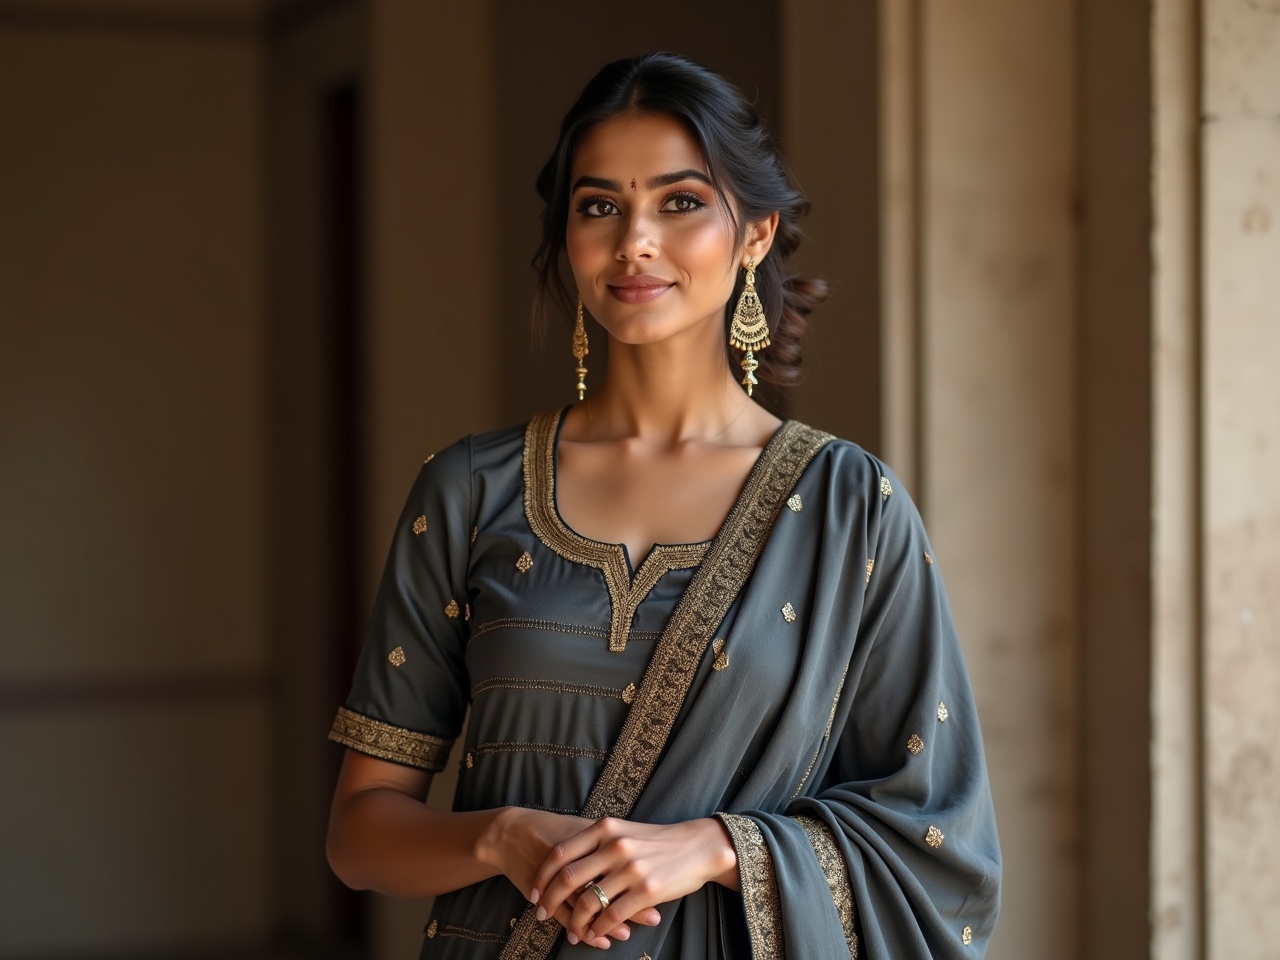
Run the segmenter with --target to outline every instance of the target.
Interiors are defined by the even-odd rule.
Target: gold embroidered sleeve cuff
[[[422,769],[434,773],[444,769],[453,741],[401,728],[368,717],[340,706],[330,731],[329,739],[362,753],[393,762]]]
[[[723,822],[731,837],[738,861],[739,877],[746,921],[752,945],[752,960],[783,960],[786,955],[782,928],[779,896],[773,860],[759,826],[749,817],[718,812],[717,817]]]
[[[854,923],[855,913],[850,881],[847,866],[837,847],[833,833],[827,825],[814,817],[799,816],[794,819],[803,827],[829,885],[833,902],[841,923],[851,960],[858,958],[858,941]]]

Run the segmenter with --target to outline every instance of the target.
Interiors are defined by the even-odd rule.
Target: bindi
[[[634,191],[636,188],[636,179],[632,178],[630,181],[630,188]]]

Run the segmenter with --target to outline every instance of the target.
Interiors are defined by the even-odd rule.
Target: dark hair
[[[554,302],[568,315],[574,304],[560,271],[568,218],[569,180],[575,149],[587,131],[600,122],[625,112],[665,114],[683,123],[701,148],[716,191],[728,212],[740,240],[745,234],[746,225],[778,212],[779,220],[771,252],[756,269],[756,285],[770,328],[771,346],[758,355],[760,379],[779,385],[795,384],[800,378],[800,346],[808,325],[806,315],[827,297],[827,284],[819,279],[805,279],[788,272],[786,262],[801,242],[798,220],[808,211],[809,202],[794,184],[763,121],[739,89],[718,74],[686,58],[670,53],[652,53],[607,64],[587,85],[562,122],[558,144],[537,179],[537,190],[545,203],[542,240],[532,262],[538,274],[533,306],[535,325],[542,328]],[[726,330],[746,275],[740,271],[725,313]]]

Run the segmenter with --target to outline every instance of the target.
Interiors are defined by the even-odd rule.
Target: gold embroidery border
[[[834,834],[826,824],[812,816],[802,815],[794,818],[804,829],[829,885],[834,906],[841,923],[851,960],[858,960],[858,940],[855,929],[855,910],[848,868],[835,842]]]
[[[437,928],[437,937],[453,937],[479,943],[501,943],[505,937],[503,933],[481,931],[450,924],[440,924]]]
[[[523,618],[499,618],[485,622],[473,631],[470,637],[471,642],[489,632],[500,629],[514,628],[537,629],[609,640],[609,630],[587,625],[572,624],[558,621]],[[629,631],[629,640],[657,640],[661,634],[654,631]]]
[[[784,502],[813,458],[834,437],[795,421],[786,421],[766,446],[718,535],[674,610],[649,663],[608,762],[585,804],[582,815],[594,819],[609,816],[629,816],[664,748],[686,694],[716,630],[749,577],[773,529]],[[539,923],[531,906],[521,917],[499,960],[545,960],[562,929],[553,919]]]
[[[339,707],[327,738],[364,754],[435,773],[445,768],[453,741],[405,729],[370,718],[344,707]]]
[[[485,680],[475,685],[470,692],[472,700],[481,694],[494,690],[517,690],[550,692],[560,694],[616,699],[623,699],[624,688],[591,685],[549,680],[498,677]]]
[[[803,777],[791,797],[793,801],[800,796],[822,752],[829,740],[832,732],[835,717],[846,680],[849,663],[846,663],[839,685],[833,700],[823,737],[813,756]]]
[[[782,928],[780,899],[772,856],[758,824],[748,816],[719,813],[715,815],[723,823],[730,834],[738,860],[739,878],[745,913],[752,949],[752,960],[786,960],[785,941]]]
[[[607,751],[592,748],[540,742],[493,741],[477,744],[467,756],[500,753],[536,753],[571,758],[587,758],[599,761],[606,760]]]
[[[711,542],[670,545],[655,544],[632,578],[625,551],[620,545],[600,542],[581,536],[565,524],[556,507],[555,470],[555,444],[562,411],[552,411],[535,416],[527,426],[523,454],[525,512],[529,526],[542,543],[565,559],[601,570],[610,596],[612,610],[609,642],[612,653],[625,650],[629,629],[640,604],[668,571],[699,566]]]

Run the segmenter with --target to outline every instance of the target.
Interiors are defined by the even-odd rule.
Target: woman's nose
[[[654,226],[648,217],[640,214],[625,216],[616,251],[617,259],[625,261],[651,259],[657,254],[658,244]]]

